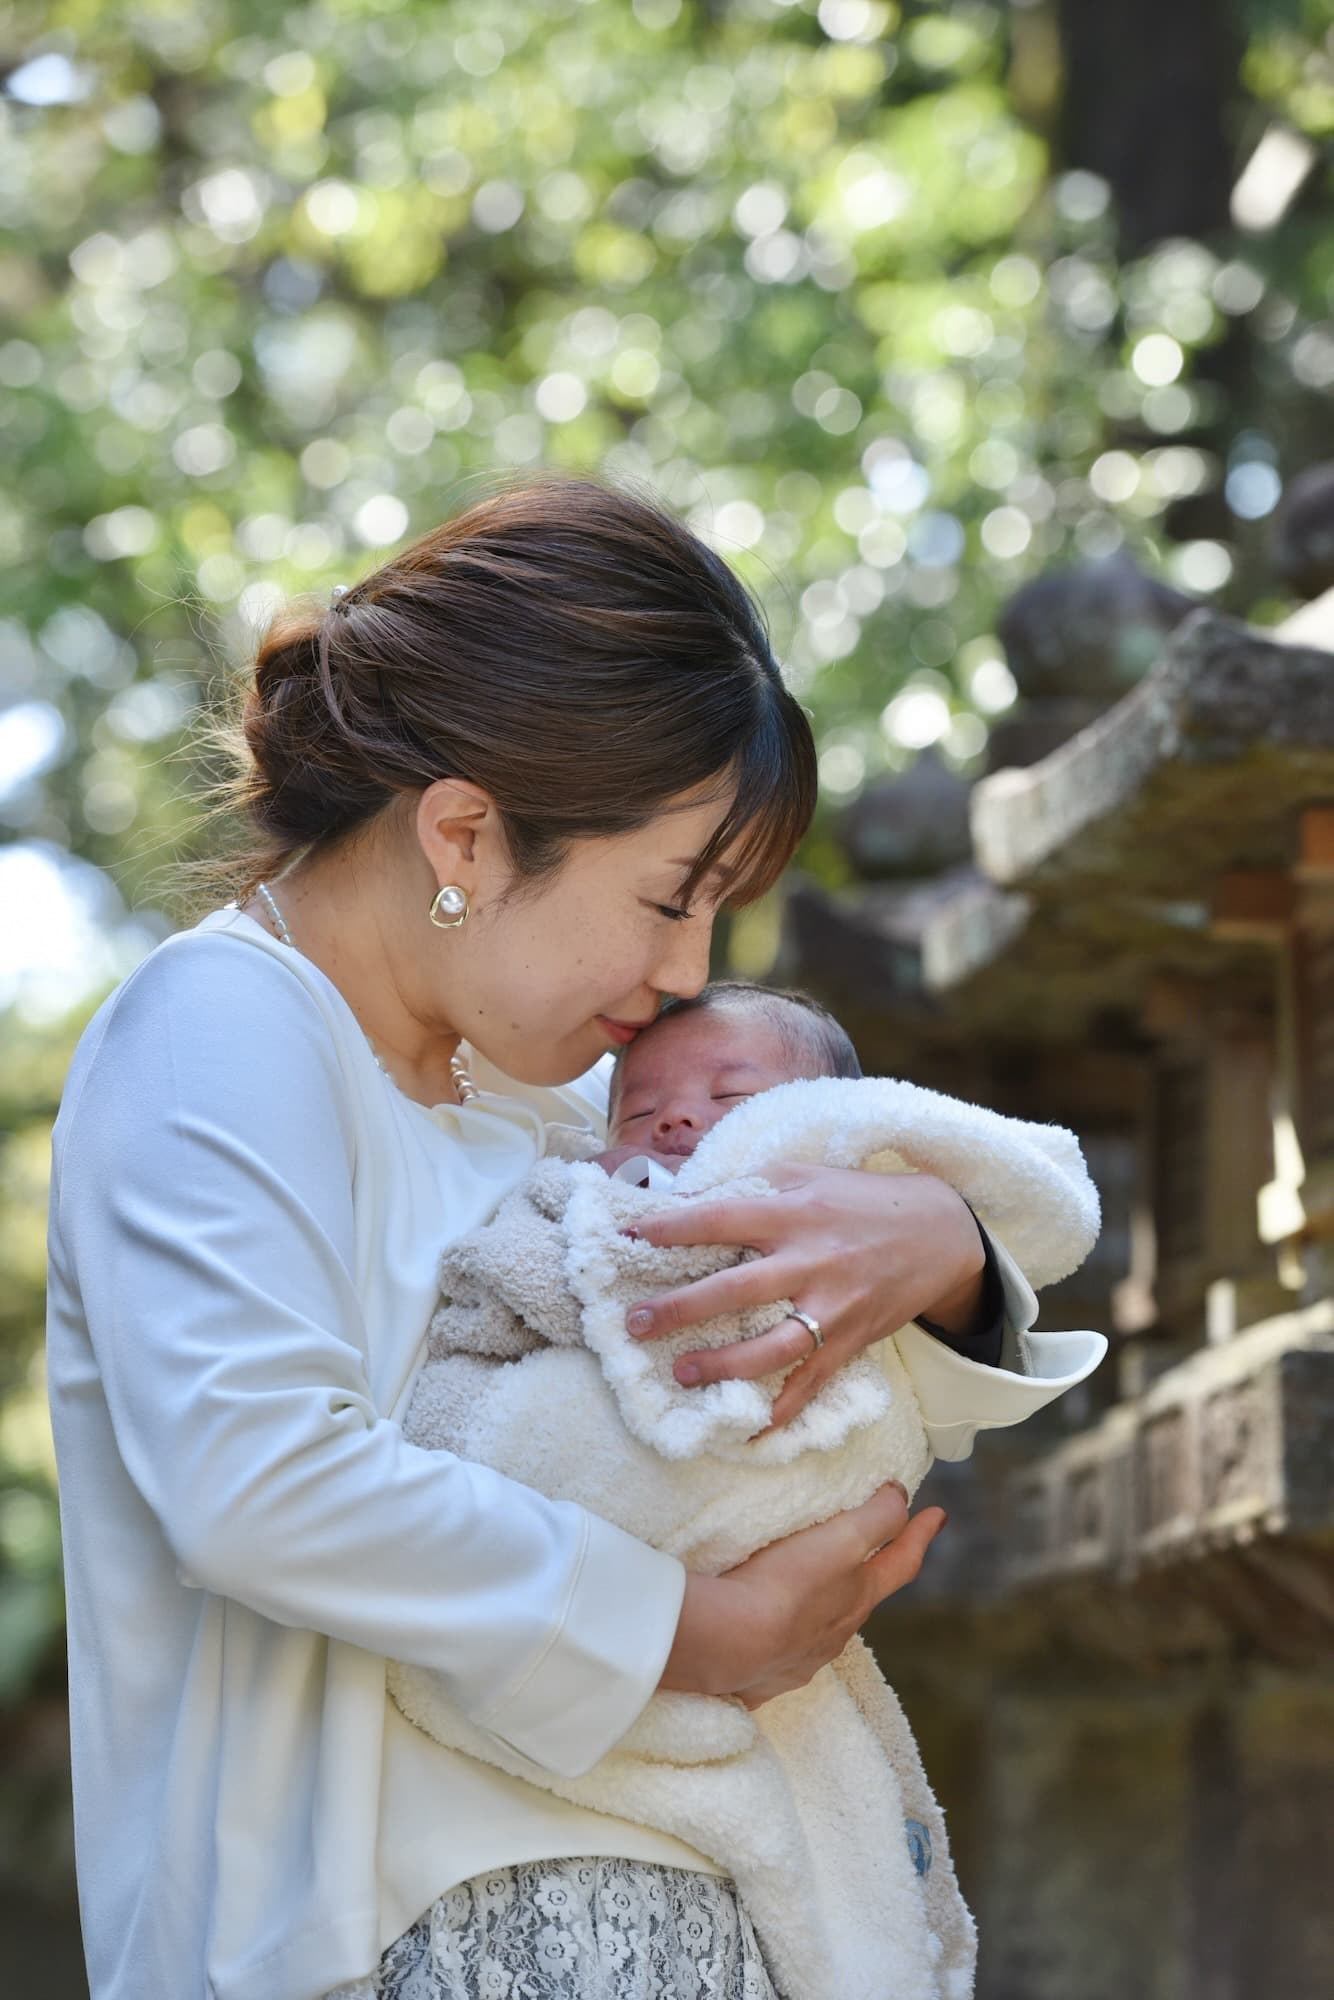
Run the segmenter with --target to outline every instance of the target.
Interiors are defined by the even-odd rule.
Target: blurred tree
[[[1119,217],[1119,242],[1123,254],[1134,255],[1169,237],[1207,237],[1228,225],[1235,146],[1227,128],[1237,100],[1242,25],[1236,11],[1213,0],[1123,0],[1113,9],[1091,0],[1059,0],[1059,32],[1065,79],[1060,104],[1060,150],[1064,164],[1095,172],[1109,184]]]
[[[44,1282],[46,1183],[49,1137],[76,1023],[63,1023],[46,1031],[23,1030],[11,1021],[0,1045],[0,1885],[19,1881],[49,1891],[67,1884],[70,1866],[68,1783],[60,1730],[26,1727],[43,1704],[61,1699],[65,1662],[59,1521],[40,1352]],[[25,1726],[20,1733],[8,1716],[21,1701]]]

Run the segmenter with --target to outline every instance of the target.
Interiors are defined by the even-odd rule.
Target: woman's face
[[[664,811],[637,832],[575,841],[559,871],[531,885],[514,883],[493,806],[451,874],[438,855],[429,855],[440,881],[456,880],[469,890],[473,912],[462,927],[429,933],[432,980],[449,1025],[506,1073],[526,1083],[555,1084],[578,1076],[652,1020],[665,994],[695,995],[707,981],[713,921],[727,882],[722,874],[704,882],[687,911],[679,902],[680,884],[727,809],[728,799],[716,797]]]

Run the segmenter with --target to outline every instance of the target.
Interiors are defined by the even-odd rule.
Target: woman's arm
[[[567,1775],[587,1768],[621,1736],[653,1692],[675,1639],[686,1579],[680,1564],[578,1508],[552,1501],[483,1467],[411,1446],[377,1408],[367,1370],[368,1341],[354,1284],[353,1175],[376,1167],[355,1159],[340,1108],[347,1088],[315,999],[278,963],[223,939],[189,939],[146,962],[113,1003],[99,1049],[76,1072],[58,1128],[53,1248],[65,1297],[82,1306],[122,1462],[174,1555],[182,1581],[237,1600],[278,1623],[319,1631],[374,1652],[440,1670],[466,1714],[536,1762]],[[68,1393],[88,1393],[86,1366]]]

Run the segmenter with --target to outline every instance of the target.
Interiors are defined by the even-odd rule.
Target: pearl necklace
[[[461,1106],[482,1095],[479,1088],[475,1085],[465,1062],[457,1053],[449,1062],[449,1074]],[[281,910],[267,883],[260,881],[256,886],[256,892],[262,899],[272,919],[281,942],[294,951],[298,949]],[[367,1044],[380,1072],[397,1088],[401,1088],[367,1034]]]

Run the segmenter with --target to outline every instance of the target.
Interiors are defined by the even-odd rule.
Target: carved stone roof
[[[1181,627],[1156,667],[1132,693],[1059,750],[1027,770],[999,772],[975,787],[971,826],[978,864],[992,880],[1041,896],[1046,884],[1059,884],[1063,897],[1081,888],[1126,903],[1144,896],[1178,900],[1204,895],[1220,866],[1282,866],[1289,852],[1285,811],[1328,794],[1334,783],[1334,655],[1313,647],[1289,644],[1213,612],[1201,611]]]
[[[1281,868],[1290,860],[1294,816],[1303,805],[1334,799],[1334,605],[1310,606],[1281,631],[1265,632],[1208,610],[1195,612],[1175,633],[1158,663],[1131,693],[1040,763],[984,778],[973,790],[972,826],[975,860],[927,884],[862,887],[835,897],[807,884],[793,895],[785,967],[844,1006],[849,1003],[1032,1039],[1075,1039],[1100,1015],[1135,1008],[1149,975],[1160,970],[1230,977],[1242,995],[1249,980],[1262,989],[1268,973],[1256,944],[1218,938],[1210,923],[1210,895],[1223,870]]]

